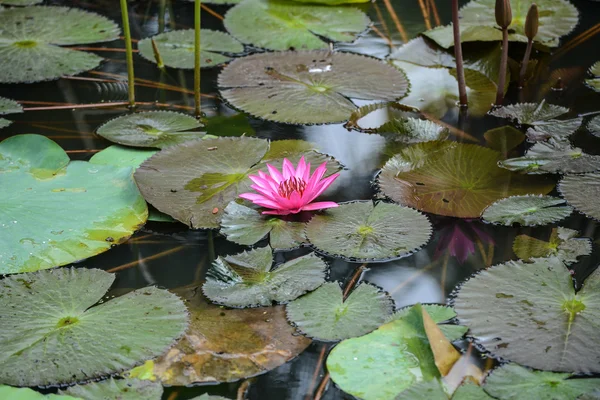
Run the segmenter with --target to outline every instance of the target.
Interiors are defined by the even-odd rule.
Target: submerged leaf
[[[223,97],[234,106],[257,117],[272,121],[299,124],[341,122],[347,120],[356,107],[349,99],[362,99],[386,101],[392,101],[402,97],[408,92],[408,81],[402,72],[393,67],[375,59],[355,54],[323,51],[306,51],[300,52],[261,53],[237,59],[230,63],[219,76],[219,85]]]
[[[587,373],[600,372],[600,349],[588,346],[588,339],[597,335],[596,322],[600,315],[600,300],[597,295],[600,284],[600,270],[596,270],[586,280],[582,289],[576,293],[570,273],[562,262],[555,258],[535,259],[533,263],[511,261],[488,268],[466,282],[459,289],[454,304],[460,323],[469,326],[471,335],[494,356],[499,357],[538,369]]]
[[[111,378],[100,382],[93,382],[82,385],[77,385],[60,392],[86,400],[159,400],[162,398],[163,390],[162,384],[143,380],[133,379],[121,379],[117,380]]]
[[[274,302],[283,303],[291,301],[304,294],[317,288],[325,281],[327,270],[327,264],[317,256],[312,253],[286,262],[273,268],[274,261],[271,248],[267,247],[253,249],[236,255],[223,257],[219,256],[207,273],[207,278],[202,288],[204,295],[214,302],[232,307],[263,306],[269,306]]]
[[[75,8],[42,6],[31,6],[31,7],[3,9],[0,13],[0,78],[0,83],[33,82],[56,79],[66,75],[74,75],[97,67],[102,59],[94,54],[60,47],[59,46],[111,41],[118,38],[119,28],[115,23],[100,15]]]
[[[144,360],[158,356],[172,345],[175,339],[182,335],[187,326],[187,315],[185,306],[179,298],[165,290],[149,287],[137,290],[95,306],[113,283],[115,275],[96,269],[61,268],[53,270],[11,276],[0,281],[0,316],[4,329],[0,333],[0,380],[8,384],[22,386],[56,385],[96,378],[125,370]]]
[[[588,255],[592,253],[592,247],[590,239],[586,238],[576,238],[579,234],[576,230],[561,227],[553,228],[548,242],[525,235],[520,235],[516,237],[513,243],[513,251],[519,258],[526,261],[530,261],[535,258],[539,258],[556,257],[567,265],[577,262],[577,257]]]
[[[186,30],[178,30],[166,32],[139,41],[138,46],[139,52],[141,56],[150,61],[156,63],[154,52],[151,41],[154,40],[164,65],[175,68],[190,69],[194,68],[194,29],[188,29]],[[201,29],[201,48],[200,57],[201,67],[211,67],[228,62],[232,58],[222,53],[240,53],[244,51],[243,45],[229,35],[223,32],[206,29]]]
[[[345,300],[339,282],[327,282],[316,290],[288,304],[286,308],[288,319],[302,332],[312,338],[323,341],[336,341],[363,335],[373,330],[382,324],[394,312],[394,304],[391,297],[373,285],[362,283],[355,288]]]
[[[582,175],[567,175],[563,177],[558,186],[559,191],[569,204],[582,213],[597,220],[600,220],[600,202],[597,201],[600,197],[600,173],[593,173]]]
[[[243,43],[272,50],[308,50],[327,49],[329,44],[320,38],[325,38],[332,41],[351,42],[362,32],[368,28],[370,20],[364,13],[355,8],[347,7],[331,7],[319,5],[307,5],[290,2],[271,0],[246,0],[232,8],[225,14],[224,24],[227,31]]]
[[[531,226],[544,225],[562,220],[571,214],[573,209],[562,199],[550,196],[542,196],[524,195],[522,196],[514,196],[498,200],[486,208],[482,213],[482,217],[485,221],[502,225],[510,226],[516,223],[525,226]]]
[[[21,105],[15,101],[4,97],[0,97],[0,115],[3,115],[17,113],[22,113],[23,109]],[[11,121],[0,117],[0,129],[8,126],[13,122]]]
[[[497,128],[491,129],[485,132],[484,136],[487,146],[505,155],[518,146],[525,140],[525,135],[517,129],[511,126],[504,126]]]
[[[0,198],[2,198],[0,240],[0,274],[32,271],[56,267],[84,259],[100,253],[125,240],[146,221],[148,213],[147,207],[134,182],[131,168],[120,168],[107,165],[96,165],[81,161],[70,162],[66,153],[55,143],[46,137],[38,135],[17,135],[3,141],[0,145]]]
[[[381,202],[374,205],[371,201],[344,203],[336,208],[329,209],[313,217],[306,227],[306,234],[309,241],[318,251],[357,262],[376,261],[384,261],[405,256],[417,250],[427,243],[431,235],[431,225],[427,217],[412,209],[394,204]]]

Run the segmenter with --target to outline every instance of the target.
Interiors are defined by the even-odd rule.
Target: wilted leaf
[[[460,357],[460,354],[448,340],[444,335],[437,324],[427,312],[425,308],[422,308],[422,316],[424,329],[426,333],[436,365],[441,375],[445,376],[449,373],[453,366]]]

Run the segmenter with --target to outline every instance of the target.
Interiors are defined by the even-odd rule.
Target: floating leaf
[[[424,381],[413,385],[399,395],[395,400],[482,400],[495,400],[485,392],[483,388],[473,383],[469,382],[465,383],[458,387],[452,396],[449,396],[439,380],[436,379],[428,381]]]
[[[92,164],[107,165],[112,165],[118,167],[130,167],[137,168],[146,160],[158,152],[158,150],[142,149],[127,147],[119,145],[112,145],[93,155],[89,161]]]
[[[156,63],[151,40],[152,38],[155,42],[163,62],[166,66],[174,68],[193,69],[195,64],[194,57],[194,29],[188,29],[186,30],[178,30],[161,33],[151,38],[142,39],[138,44],[139,52],[141,56],[150,61]],[[240,53],[244,51],[243,45],[229,35],[223,32],[206,29],[201,29],[201,51],[200,55],[201,63],[201,67],[211,67],[228,62],[232,58],[222,53]]]
[[[60,392],[68,395],[75,396],[84,400],[159,400],[162,398],[163,390],[162,384],[153,382],[135,379],[123,379],[117,380],[111,378],[100,382],[93,382],[83,385],[77,385]]]
[[[517,129],[511,126],[505,126],[497,128],[489,130],[484,133],[484,137],[486,141],[487,146],[505,155],[506,154],[521,144],[525,139],[525,135]]]
[[[38,4],[43,2],[43,0],[0,0],[0,6],[2,5],[23,6],[28,6]]]
[[[417,148],[415,154],[420,154],[425,158],[419,159],[414,169],[408,169],[406,163],[399,163],[397,159],[392,159],[386,163],[377,180],[383,193],[398,203],[436,214],[466,218],[478,218],[486,207],[495,201],[512,195],[535,194],[546,194],[555,186],[549,180],[535,179],[529,176],[515,174],[498,167],[497,163],[501,157],[500,153],[477,145],[458,144],[443,146],[434,142],[426,142]]]
[[[327,282],[316,290],[288,304],[286,309],[288,318],[299,330],[310,337],[323,341],[336,341],[363,335],[372,331],[385,322],[394,310],[394,304],[392,298],[373,285],[362,283],[355,288],[345,300],[339,282]]]
[[[362,32],[368,28],[370,21],[368,17],[358,9],[349,7],[332,7],[317,5],[308,5],[270,0],[247,0],[230,9],[225,15],[224,23],[226,30],[239,40],[244,43],[272,50],[306,50],[329,49],[329,44],[321,38],[341,42],[351,42]]]
[[[577,238],[579,232],[566,228],[560,227],[553,228],[548,242],[525,235],[520,235],[516,237],[513,243],[513,251],[521,260],[530,261],[534,258],[556,257],[568,265],[575,263],[578,257],[591,254],[592,248],[590,240],[586,238]]]
[[[300,52],[261,53],[237,59],[230,63],[219,76],[219,85],[223,97],[234,106],[257,117],[278,122],[301,124],[318,123],[333,123],[347,120],[356,107],[348,98],[388,101],[392,101],[403,97],[408,91],[408,81],[402,72],[393,67],[375,59],[355,54],[323,51],[306,51]],[[245,1],[240,6],[250,3]],[[253,31],[259,31],[253,26]]]
[[[374,129],[374,132],[382,134],[388,139],[402,143],[414,143],[431,141],[444,140],[448,137],[448,129],[438,124],[431,121],[412,118],[393,118],[379,127]]]
[[[187,315],[185,306],[179,298],[165,290],[152,287],[140,289],[93,307],[112,285],[115,275],[96,269],[61,268],[53,270],[11,276],[0,281],[0,317],[4,329],[0,333],[0,381],[13,385],[25,386],[55,385],[91,379],[127,369],[144,360],[158,356],[172,345],[175,339],[182,335],[187,326]]]
[[[9,83],[32,82],[57,79],[65,75],[74,75],[97,67],[103,58],[90,53],[59,47],[63,45],[70,45],[109,41],[119,38],[119,28],[115,23],[100,15],[78,9],[72,9],[65,7],[34,6],[30,7],[4,9],[0,14],[0,83]]]
[[[596,91],[600,91],[600,60],[593,65],[592,66],[589,70],[590,74],[594,75],[595,77],[591,79],[586,79],[585,81],[592,89]]]
[[[600,270],[596,270],[585,282],[583,289],[576,293],[570,273],[562,262],[556,258],[537,259],[532,263],[512,261],[488,268],[466,282],[460,287],[454,303],[460,324],[469,326],[471,335],[493,355],[538,369],[587,373],[600,371],[600,349],[588,345],[588,339],[597,335],[596,323],[600,314],[600,304],[597,294],[600,284]]]
[[[498,200],[486,208],[481,217],[487,222],[508,226],[510,226],[516,223],[525,226],[533,226],[544,225],[562,220],[571,214],[573,210],[564,199],[548,196],[541,196],[526,195],[522,196],[514,196]]]
[[[196,383],[206,383],[229,382],[264,373],[285,363],[299,354],[312,342],[308,339],[294,333],[295,329],[288,324],[283,306],[247,309],[228,309],[208,303],[198,286],[179,291],[185,300],[191,315],[191,324],[183,339],[173,348],[155,362],[154,374],[165,384],[185,386]]]
[[[306,241],[304,233],[305,223],[286,220],[280,217],[262,215],[259,211],[232,201],[226,208],[221,223],[221,233],[225,235],[227,239],[236,243],[244,245],[253,245],[269,234],[270,246],[274,249],[292,249],[298,247]]]
[[[426,216],[412,209],[394,204],[381,202],[375,205],[371,201],[344,203],[336,208],[329,209],[313,217],[306,227],[306,234],[309,241],[319,252],[351,260],[352,262],[383,261],[408,255],[422,247],[429,239],[431,235],[431,225]]]
[[[600,221],[600,204],[598,200],[600,197],[600,173],[592,173],[594,174],[576,175],[567,175],[563,177],[558,186],[559,191],[569,204],[579,211],[592,218]]]
[[[416,305],[408,309],[401,311],[394,320],[383,325],[373,332],[361,337],[344,340],[333,349],[327,359],[327,368],[334,382],[344,391],[359,398],[367,400],[380,400],[395,399],[397,395],[414,384],[440,377],[439,375],[423,324],[421,307],[426,309],[436,323],[444,322],[447,314],[434,311],[440,306]],[[456,340],[467,330],[463,326],[458,337],[445,334],[451,340]]]
[[[319,287],[325,280],[327,272],[327,264],[317,256],[312,253],[286,262],[273,268],[274,261],[271,248],[267,247],[253,249],[236,255],[223,257],[219,256],[207,273],[206,281],[202,288],[205,295],[211,300],[216,303],[232,307],[263,306],[270,306],[274,302],[285,303],[293,300],[302,295]]]
[[[588,122],[587,129],[591,133],[596,137],[600,137],[600,115],[593,118]]]
[[[149,111],[125,115],[109,121],[98,128],[97,134],[113,142],[120,144],[129,146],[163,148],[191,140],[202,138],[205,133],[191,130],[198,129],[202,126],[194,117],[184,114],[168,111]]]
[[[23,111],[22,107],[20,104],[13,100],[2,97],[0,97],[0,115],[3,115],[17,113],[22,113]],[[0,117],[0,129],[8,126],[13,122],[11,121]]]
[[[96,255],[129,238],[134,231],[147,220],[147,207],[134,182],[130,168],[121,168],[105,165],[96,165],[80,161],[69,162],[67,154],[55,143],[46,137],[38,135],[17,135],[3,141],[0,145],[0,198],[2,198],[0,240],[0,274],[32,271],[60,266]]]
[[[19,388],[2,385],[0,385],[0,398],[8,400],[82,400],[78,398],[65,395],[61,395],[49,394],[45,395],[28,388]]]
[[[571,32],[578,23],[578,11],[571,3],[565,0],[537,0],[536,3],[541,10],[539,20],[539,30],[534,40],[548,47],[557,47],[559,43],[559,38]],[[502,33],[496,24],[495,13],[495,0],[476,0],[468,3],[460,9],[460,26],[461,42],[482,41],[502,41]],[[528,39],[525,33],[525,23],[527,13],[532,1],[513,0],[511,3],[513,19],[509,29],[509,40],[527,43]],[[448,25],[430,30],[423,34],[445,48],[453,47],[454,43],[452,25]]]
[[[568,379],[573,376],[568,373],[559,373],[544,371],[533,371],[516,364],[511,363],[502,366],[494,370],[486,379],[484,387],[485,391],[496,398],[503,400],[536,399],[568,400],[577,399],[583,394],[592,392],[600,386],[600,379],[593,379],[589,378],[581,379]]]
[[[552,173],[578,173],[593,172],[600,169],[600,156],[592,155],[583,152],[580,148],[576,148],[565,142],[550,141],[537,143],[528,150],[524,157],[515,158],[504,160],[499,162],[500,167],[513,171],[525,172],[529,174]]]

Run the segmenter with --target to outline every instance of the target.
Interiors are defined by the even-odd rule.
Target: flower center
[[[278,194],[282,197],[289,199],[291,195],[294,191],[298,193],[301,197],[306,189],[307,183],[303,180],[296,177],[292,177],[280,183],[278,189]]]

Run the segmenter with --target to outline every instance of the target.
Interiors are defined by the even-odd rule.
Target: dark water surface
[[[511,252],[515,235],[526,234],[540,238],[549,237],[552,226],[537,228],[511,228],[490,226],[478,221],[469,221],[429,215],[434,227],[434,236],[427,246],[410,257],[385,263],[369,265],[363,279],[383,288],[392,295],[398,308],[416,303],[444,303],[456,285],[481,268],[517,257]],[[128,242],[79,264],[86,267],[118,270],[116,288],[137,288],[152,284],[167,288],[175,288],[201,281],[213,256],[237,253],[243,249],[214,233],[188,230],[184,225],[149,223]],[[249,119],[259,137],[273,139],[294,138],[316,142],[321,151],[333,155],[346,166],[331,192],[335,201],[370,199],[376,194],[371,183],[379,164],[383,143],[380,137],[345,130],[341,125],[311,126],[292,126]],[[96,151],[112,144],[93,133],[100,124],[125,113],[124,108],[37,111],[10,115],[13,125],[0,131],[0,140],[21,133],[39,133],[57,141],[75,159],[87,159]],[[522,93],[511,88],[506,104],[522,101],[536,102],[544,98],[550,103],[571,108],[573,116],[600,110],[600,96],[582,83],[588,68],[600,58],[600,36],[595,36],[556,56],[550,56],[548,76],[562,77],[564,89],[559,91],[533,87]],[[53,82],[24,85],[0,85],[0,95],[23,102],[24,107],[44,106],[44,102],[78,104],[127,100],[127,83],[109,83],[72,79],[62,79]],[[293,361],[255,379],[251,384],[248,397],[252,399],[298,399],[311,398],[324,372],[319,360],[324,344],[315,341],[308,349]],[[193,27],[193,3],[185,1],[156,1],[140,0],[130,2],[132,37],[139,39],[167,30]],[[145,83],[160,82],[175,86],[176,91],[137,85],[137,101],[166,103],[191,108],[193,104],[193,72],[169,69],[163,74],[153,65],[135,54],[135,75]],[[599,265],[598,235],[595,221],[575,212],[560,225],[579,230],[582,236],[593,238],[594,252],[573,266],[576,282],[580,282]],[[235,113],[219,100],[216,79],[221,68],[202,69],[202,93],[211,96],[203,98],[203,109],[209,116]],[[408,35],[413,37],[426,29],[418,0],[392,0],[392,4]],[[394,46],[402,45],[402,39],[382,1],[361,6],[382,33],[389,34]],[[239,383],[211,386],[166,389],[164,399],[187,399],[207,391],[235,399]],[[390,52],[387,42],[371,30],[353,44],[335,47],[383,58]],[[580,13],[580,22],[575,31],[560,41],[564,45],[599,22],[600,2],[573,0]],[[456,229],[462,229],[473,241],[474,253],[463,263],[450,255],[443,245]],[[45,3],[83,8],[105,15],[120,23],[120,13],[117,0],[107,1],[50,1]],[[488,116],[477,119],[470,118],[460,127],[484,144],[483,133],[492,128],[507,124],[505,120]],[[117,51],[97,51],[106,61],[97,71],[126,78],[125,53]],[[346,281],[358,265],[330,258],[331,280]],[[600,140],[586,133],[577,133],[574,141],[588,153],[600,154]],[[202,28],[224,30],[220,19],[203,10]],[[442,24],[450,22],[450,0],[436,0]],[[323,399],[351,398],[330,384]],[[457,126],[457,114],[451,111],[442,121]],[[124,49],[122,40],[95,46]],[[307,249],[277,255],[279,260],[305,253]],[[221,16],[229,7],[209,5]],[[108,76],[86,72],[82,77],[103,78]]]

